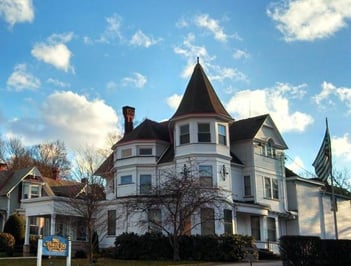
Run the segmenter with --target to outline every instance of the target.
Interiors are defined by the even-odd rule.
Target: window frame
[[[133,176],[131,175],[122,175],[124,176],[120,176],[120,184],[118,185],[124,185],[133,184]],[[129,181],[124,180],[127,179],[128,177],[128,180],[130,179],[130,181]]]
[[[151,193],[152,183],[152,175],[150,174],[140,174],[139,179],[139,193],[142,194],[149,194]],[[142,179],[147,177],[149,180],[150,181],[146,183],[142,182]]]
[[[218,144],[225,145],[226,147],[227,143],[227,128],[226,126],[222,124],[218,124],[217,126],[218,134]]]
[[[252,195],[251,179],[251,176],[249,175],[247,175],[243,177],[244,179],[244,197],[251,197]]]
[[[233,213],[231,209],[224,209],[223,212],[224,220],[223,218],[224,224],[224,233],[227,234],[232,235],[233,233],[233,220],[232,213]]]
[[[277,241],[277,232],[276,223],[276,219],[272,217],[267,217],[267,239],[270,241]]]
[[[114,209],[109,209],[111,210],[107,210],[107,235],[110,236],[115,236],[116,234],[116,227],[117,211]]]
[[[198,130],[197,134],[198,138],[198,143],[211,143],[211,124],[209,123],[198,123],[197,126],[197,130]],[[204,127],[209,127],[205,129],[204,128]]]
[[[251,216],[250,218],[251,236],[255,238],[255,240],[261,240],[261,225],[260,216]]]
[[[212,165],[199,165],[199,178],[200,186],[205,187],[213,187],[213,169]],[[208,173],[208,175],[204,174],[201,173]]]
[[[152,147],[138,147],[138,155],[141,156],[151,156],[153,155],[153,151]]]
[[[179,125],[179,144],[181,145],[185,144],[189,144],[190,142],[190,126],[189,124]]]
[[[200,212],[201,226],[201,235],[215,235],[215,230],[214,209],[212,208],[201,208]]]
[[[264,179],[264,195],[265,199],[275,200],[279,200],[279,180],[276,178],[269,177],[265,176]]]

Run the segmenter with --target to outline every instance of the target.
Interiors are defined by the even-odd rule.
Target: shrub
[[[284,266],[303,265],[316,265],[316,262],[320,260],[320,238],[312,236],[282,236],[280,239],[280,251]]]
[[[7,255],[11,256],[13,252],[13,250],[15,243],[15,239],[11,234],[7,233],[0,233],[0,251],[4,251],[8,254]]]
[[[24,241],[25,233],[25,222],[23,216],[22,216],[18,214],[14,214],[10,216],[6,222],[4,228],[4,232],[8,233],[14,236],[16,245],[23,245]]]
[[[255,247],[254,241],[252,237],[239,235],[223,236],[206,236],[196,235],[194,236],[182,236],[179,240],[179,251],[181,259],[186,260],[228,261],[240,261],[244,256],[245,252],[244,247]],[[143,235],[138,235],[134,233],[125,233],[116,237],[115,246],[115,257],[121,259],[146,259],[150,260],[167,259],[172,259],[173,251],[168,237],[159,233],[147,233]]]
[[[30,248],[30,252],[31,254],[35,254],[37,253],[38,243],[39,236],[37,236],[31,235],[29,240]]]
[[[75,252],[75,256],[73,257],[78,258],[87,258],[87,253],[83,250],[78,250]]]

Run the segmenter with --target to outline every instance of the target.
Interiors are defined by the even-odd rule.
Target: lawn
[[[190,266],[194,266],[198,265],[205,266],[212,265],[204,262],[192,262],[186,261],[188,262],[182,261],[177,262],[171,261],[143,261],[123,260],[119,260],[103,258],[100,258],[97,262],[92,265],[97,266],[117,266],[115,265],[122,266],[155,266],[178,265],[182,265],[186,264]],[[9,259],[0,259],[0,266],[36,266],[36,259],[14,258]],[[45,259],[43,258],[42,262],[42,266],[65,266],[66,264],[65,258]],[[72,259],[71,266],[81,266],[90,265],[86,259]]]

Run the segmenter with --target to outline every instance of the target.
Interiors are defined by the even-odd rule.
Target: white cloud
[[[68,48],[65,43],[69,42],[73,38],[73,33],[67,33],[65,34],[54,34],[49,37],[46,42],[39,43],[35,44],[31,52],[34,57],[39,60],[52,65],[59,70],[63,70],[67,73],[70,69],[74,74],[74,68],[71,66],[70,61],[72,54]]]
[[[306,172],[304,164],[302,160],[299,156],[297,156],[293,158],[293,160],[289,161],[291,162],[287,164],[286,167],[291,170],[295,173],[299,175],[302,175]]]
[[[155,39],[152,37],[150,37],[145,34],[140,30],[138,30],[132,37],[130,41],[131,44],[135,46],[141,46],[147,48],[154,45],[158,43],[161,39]]]
[[[287,0],[283,0],[278,3],[273,5],[267,10],[267,14],[275,21],[277,22],[277,29],[282,32],[286,41],[312,41],[316,39],[321,39],[329,37],[341,29],[347,26],[346,21],[351,18],[351,0],[340,0],[336,1],[324,0],[299,0],[295,1]]]
[[[68,83],[63,82],[59,80],[51,78],[50,77],[47,81],[47,83],[52,84],[55,86],[59,87],[64,88],[70,87],[70,84]]]
[[[194,20],[195,24],[196,25],[201,28],[203,28],[211,32],[216,40],[223,42],[226,42],[228,37],[227,34],[225,34],[223,29],[219,24],[217,20],[210,18],[208,14],[200,14],[202,15],[195,16]]]
[[[176,23],[176,27],[179,28],[184,28],[188,26],[189,24],[187,20],[183,17],[179,19]]]
[[[14,67],[14,71],[13,72],[10,76],[7,81],[7,87],[11,90],[17,91],[30,90],[34,90],[40,87],[41,83],[40,80],[27,71],[27,67],[26,64],[19,64]]]
[[[111,91],[115,90],[119,87],[118,86],[114,81],[110,81],[106,84],[106,88]]]
[[[233,54],[233,57],[236,59],[246,59],[250,57],[249,53],[246,52],[242,50],[238,49],[236,49]]]
[[[351,138],[349,133],[345,133],[342,137],[332,137],[331,144],[332,142],[332,154],[346,161],[351,161]]]
[[[313,97],[313,99],[316,103],[322,107],[323,107],[322,103],[324,104],[326,101],[329,105],[333,105],[335,104],[333,100],[332,96],[337,97],[341,102],[345,103],[347,108],[348,108],[348,113],[351,113],[351,88],[341,87],[337,87],[331,83],[327,82],[324,81],[321,86],[322,88],[321,92]]]
[[[302,95],[305,93],[304,89],[307,85],[303,84],[298,86],[293,86],[289,84],[281,83],[277,83],[275,87],[271,88],[252,90],[244,90],[240,91],[233,96],[226,105],[226,109],[231,113],[236,114],[233,116],[240,119],[269,113],[272,117],[277,126],[281,132],[290,132],[292,131],[303,132],[308,125],[312,124],[313,118],[308,114],[297,111],[292,113],[289,109],[289,100],[298,98],[295,95]]]
[[[211,72],[210,74],[209,72],[209,78],[214,81],[214,80],[223,81],[226,79],[234,80],[239,81],[248,81],[248,80],[247,76],[243,73],[234,68],[223,67],[216,65],[209,64],[208,67]]]
[[[131,85],[136,87],[137,88],[143,88],[147,82],[147,78],[141,74],[136,72],[131,75],[133,76],[128,77],[124,77],[122,80],[122,84],[123,86],[127,86]]]
[[[173,95],[167,98],[166,101],[169,107],[173,109],[174,110],[176,110],[178,107],[182,99],[182,96],[181,95],[173,94]]]
[[[111,15],[113,16],[107,17],[105,18],[107,25],[105,31],[101,34],[100,38],[95,42],[107,43],[110,44],[108,43],[114,42],[118,40],[121,41],[124,39],[120,29],[121,27],[122,19],[119,15],[115,14]],[[85,39],[88,40],[90,39]]]
[[[0,3],[0,17],[3,17],[6,22],[12,27],[14,24],[24,22],[32,22],[34,19],[34,12],[33,5],[31,0],[1,0]]]
[[[98,99],[90,100],[83,96],[77,94],[71,91],[60,91],[52,94],[47,97],[39,109],[41,116],[39,119],[28,118],[14,119],[10,125],[10,134],[22,137],[26,143],[34,144],[42,141],[42,139],[53,140],[62,139],[69,149],[76,149],[84,147],[88,145],[101,148],[105,148],[107,135],[112,132],[119,132],[117,125],[118,121],[118,117],[113,108],[105,104],[104,101]]]

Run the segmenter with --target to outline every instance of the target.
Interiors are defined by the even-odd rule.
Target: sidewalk
[[[268,261],[269,260],[265,260],[261,261],[258,261],[252,262],[252,266],[281,266],[283,265],[282,261],[278,260]],[[237,263],[228,263],[216,264],[212,266],[250,266],[250,262],[239,262]]]

